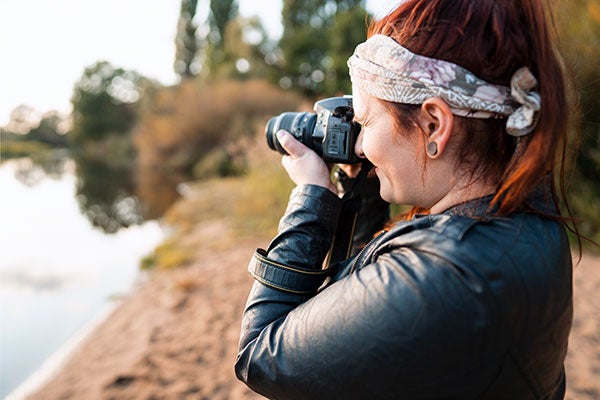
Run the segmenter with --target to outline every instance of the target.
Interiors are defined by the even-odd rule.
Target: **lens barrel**
[[[267,123],[265,131],[267,143],[270,148],[277,151],[282,154],[288,154],[281,146],[275,134],[280,130],[285,130],[289,132],[298,140],[308,147],[314,150],[317,154],[322,155],[322,150],[321,143],[315,142],[313,139],[314,130],[317,118],[316,113],[302,112],[286,112],[271,118]]]

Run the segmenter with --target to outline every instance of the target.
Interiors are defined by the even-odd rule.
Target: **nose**
[[[355,143],[354,150],[355,154],[360,158],[366,158],[364,153],[362,143],[363,145],[363,139],[364,133],[363,135],[363,130],[361,129]]]

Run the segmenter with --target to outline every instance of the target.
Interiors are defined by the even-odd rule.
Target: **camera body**
[[[267,142],[270,148],[282,154],[287,154],[280,144],[274,133],[282,129],[288,131],[299,141],[316,152],[326,163],[354,164],[362,161],[354,152],[354,147],[361,128],[360,124],[353,121],[354,115],[351,96],[326,98],[313,104],[315,113],[303,112],[286,112],[270,119],[267,124],[265,130]]]

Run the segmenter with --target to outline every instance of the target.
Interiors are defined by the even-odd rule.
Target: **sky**
[[[0,127],[7,124],[11,110],[23,103],[41,112],[57,110],[66,114],[71,110],[70,99],[74,85],[82,75],[85,68],[101,60],[107,60],[116,67],[133,70],[167,85],[175,83],[176,77],[173,71],[174,41],[181,0],[105,0],[101,1],[83,0],[0,0]],[[240,14],[244,16],[259,15],[268,34],[276,39],[281,33],[281,0],[239,0]],[[367,9],[376,16],[383,16],[391,8],[389,0],[367,0]],[[197,13],[200,18],[207,11],[200,8]]]

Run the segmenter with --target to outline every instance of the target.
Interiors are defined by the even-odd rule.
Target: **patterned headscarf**
[[[511,80],[511,87],[491,84],[477,77],[466,69],[447,61],[429,58],[412,53],[388,36],[377,34],[357,46],[354,53],[348,61],[352,83],[361,90],[379,99],[406,104],[422,104],[427,98],[438,97],[447,102],[453,114],[473,118],[490,118],[507,117],[506,132],[513,136],[522,136],[532,131],[537,124],[541,102],[540,94],[532,90],[538,82],[526,66],[516,71]]]

